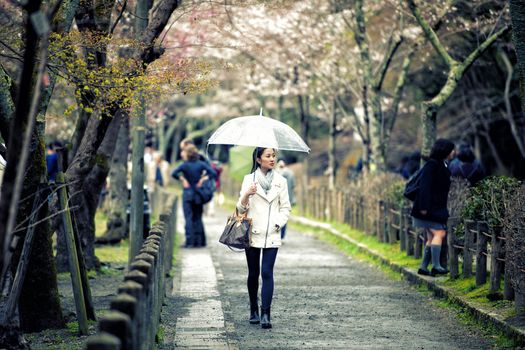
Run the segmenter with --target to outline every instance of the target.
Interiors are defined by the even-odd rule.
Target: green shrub
[[[505,203],[510,196],[518,191],[521,183],[516,179],[504,176],[493,176],[485,179],[476,186],[469,189],[469,194],[466,200],[461,216],[463,219],[480,220],[485,221],[492,226],[502,226],[502,220],[505,216]]]

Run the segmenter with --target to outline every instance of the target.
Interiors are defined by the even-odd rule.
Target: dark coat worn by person
[[[420,180],[419,191],[412,209],[411,215],[416,218],[439,223],[446,224],[449,216],[447,205],[447,200],[451,182],[450,178],[451,174],[444,162],[431,159],[423,166]],[[427,211],[426,215],[422,215],[421,211]]]

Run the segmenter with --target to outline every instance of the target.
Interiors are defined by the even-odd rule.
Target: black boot
[[[264,329],[268,329],[272,328],[272,326],[270,322],[270,308],[264,309],[261,306],[261,327]]]
[[[252,324],[259,324],[260,322],[260,318],[259,314],[258,307],[257,305],[250,307],[250,316],[249,323]]]

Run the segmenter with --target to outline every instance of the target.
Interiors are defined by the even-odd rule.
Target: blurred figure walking
[[[203,204],[199,197],[196,189],[201,187],[206,178],[216,179],[216,173],[206,162],[199,160],[199,153],[195,146],[190,144],[183,149],[181,153],[184,162],[175,169],[172,173],[172,177],[181,181],[183,188],[183,208],[185,219],[185,229],[186,241],[184,247],[202,247],[206,245],[206,241],[203,222],[202,223]],[[204,172],[207,177],[202,177]]]

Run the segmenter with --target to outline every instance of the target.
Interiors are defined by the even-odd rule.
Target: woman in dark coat
[[[475,156],[469,144],[461,144],[458,148],[457,154],[457,158],[453,160],[450,164],[449,169],[451,173],[452,177],[463,178],[467,180],[471,186],[475,185],[485,177],[485,173],[483,168],[479,161],[475,157]]]
[[[443,139],[438,139],[433,146],[429,159],[425,164],[422,169],[419,185],[419,190],[411,212],[414,226],[425,229],[427,237],[423,259],[418,274],[429,275],[445,274],[449,271],[442,267],[440,263],[440,257],[442,242],[446,235],[446,225],[449,215],[447,207],[447,203],[451,180],[450,181],[451,174],[446,163],[454,157],[454,145],[451,141]],[[432,269],[429,273],[428,266],[432,260]]]
[[[186,241],[184,247],[204,247],[206,243],[204,227],[202,220],[203,204],[197,197],[198,195],[195,189],[200,188],[207,177],[214,179],[216,178],[216,173],[209,164],[199,159],[198,149],[194,145],[190,144],[185,147],[181,153],[184,162],[172,172],[172,176],[182,182],[183,190],[183,210],[185,218],[185,229]]]

